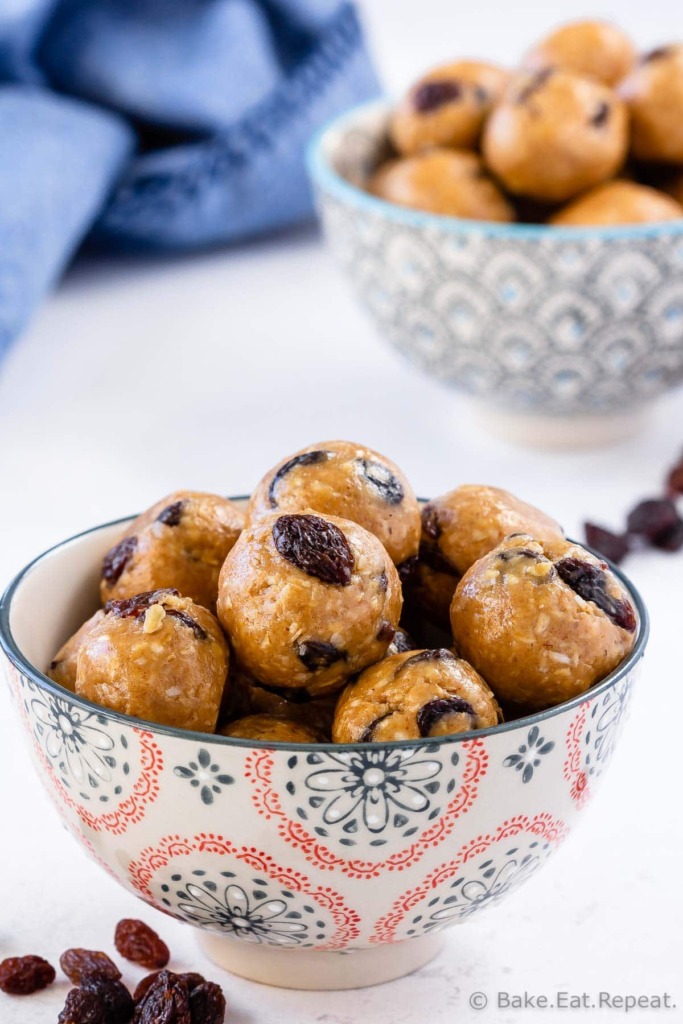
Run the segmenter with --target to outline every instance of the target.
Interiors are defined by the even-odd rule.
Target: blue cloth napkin
[[[337,0],[14,0],[0,12],[0,354],[84,237],[109,249],[158,251],[181,250],[229,242],[289,225],[312,214],[312,203],[304,167],[304,148],[311,134],[330,116],[379,92],[353,3]]]

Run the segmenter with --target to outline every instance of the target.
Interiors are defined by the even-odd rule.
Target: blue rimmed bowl
[[[636,430],[655,398],[683,382],[683,221],[612,228],[561,228],[539,225],[482,223],[414,211],[370,196],[361,187],[386,153],[388,105],[375,103],[357,108],[334,121],[313,140],[309,152],[309,168],[324,229],[332,249],[382,336],[420,368],[476,399],[491,426],[523,440],[588,445],[615,439]]]
[[[614,752],[648,636],[647,614],[635,589],[621,576],[639,615],[634,651],[614,673],[580,697],[545,712],[477,732],[428,741],[346,745],[257,745],[248,741],[169,728],[117,714],[72,694],[43,674],[56,649],[97,606],[100,559],[120,535],[127,521],[101,526],[62,543],[35,560],[15,578],[0,602],[1,658],[37,770],[62,821],[81,847],[121,884],[150,905],[195,927],[206,954],[231,971],[258,981],[295,988],[345,988],[378,983],[405,974],[430,960],[440,948],[444,930],[499,902],[534,874],[568,835],[595,790]]]

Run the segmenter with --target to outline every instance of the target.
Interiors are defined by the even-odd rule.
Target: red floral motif
[[[377,877],[384,871],[401,871],[415,864],[429,848],[436,847],[450,835],[458,818],[470,808],[478,792],[478,787],[488,768],[488,757],[483,740],[476,739],[463,742],[460,748],[464,757],[461,785],[452,796],[442,815],[405,848],[394,853],[385,859],[374,861],[344,856],[329,849],[321,839],[309,832],[304,823],[288,817],[272,784],[273,757],[270,751],[257,751],[247,757],[245,764],[245,776],[253,785],[253,801],[256,808],[266,819],[278,818],[278,833],[283,840],[302,852],[306,860],[318,868],[341,871],[351,877],[361,879]]]
[[[82,821],[95,832],[104,831],[117,835],[125,833],[130,826],[136,824],[144,818],[148,808],[156,799],[159,793],[159,776],[163,768],[163,756],[160,748],[154,741],[151,733],[134,727],[131,731],[136,735],[139,741],[140,773],[133,786],[132,792],[113,809],[96,815],[73,797],[62,783],[38,741],[31,731],[34,746],[42,765],[48,777],[54,797],[68,807],[74,809]]]
[[[591,796],[591,790],[588,776],[583,767],[582,741],[590,702],[584,702],[580,706],[578,711],[570,724],[565,737],[567,756],[563,768],[564,779],[570,784],[570,795],[578,809],[582,808]]]
[[[144,849],[136,860],[132,861],[129,868],[129,876],[133,886],[146,902],[155,907],[162,909],[152,895],[151,884],[155,874],[175,859],[197,853],[230,856],[292,891],[309,897],[330,914],[337,929],[328,941],[316,948],[323,950],[334,950],[346,947],[359,933],[360,916],[356,911],[346,906],[340,894],[330,887],[313,885],[307,877],[299,872],[278,866],[271,856],[252,847],[238,847],[224,837],[212,834],[203,833],[187,839],[177,835],[166,836],[157,846]]]
[[[534,836],[547,843],[559,844],[567,835],[568,829],[563,821],[553,818],[550,813],[542,812],[531,818],[525,815],[517,816],[503,822],[495,832],[478,836],[462,847],[456,859],[434,869],[417,888],[411,889],[396,899],[390,911],[376,922],[370,942],[379,943],[403,941],[407,936],[395,934],[408,913],[435,890],[456,876],[469,861],[482,855],[496,843],[522,834]]]

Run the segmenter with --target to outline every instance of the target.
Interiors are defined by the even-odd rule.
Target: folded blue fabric
[[[20,281],[13,311],[0,283],[0,321],[5,341],[22,325],[32,306],[90,228],[97,245],[118,249],[179,250],[227,242],[289,225],[311,214],[312,202],[304,168],[304,148],[311,134],[329,117],[378,93],[378,84],[365,47],[355,8],[345,0],[112,0],[17,0],[0,13],[0,81],[16,83],[2,88],[0,107],[0,271]],[[23,252],[13,251],[18,237],[7,212],[16,208],[23,224]],[[35,92],[36,81],[55,94]],[[46,168],[61,166],[61,179]],[[132,155],[131,131],[138,142]],[[67,95],[90,103],[68,101]]]
[[[131,154],[135,135],[122,120],[76,101],[57,97],[38,89],[0,85],[0,355],[23,326],[36,304],[59,274],[104,203],[113,183]]]

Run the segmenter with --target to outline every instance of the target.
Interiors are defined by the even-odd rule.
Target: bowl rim
[[[648,612],[639,591],[614,563],[600,555],[625,588],[637,609],[638,627],[635,643],[630,653],[615,670],[597,684],[567,701],[539,712],[490,727],[439,737],[383,741],[374,745],[360,742],[339,744],[331,742],[299,743],[280,741],[261,741],[225,736],[154,723],[107,708],[69,691],[52,680],[29,661],[20,649],[11,631],[9,619],[13,598],[26,578],[43,562],[60,549],[75,545],[82,539],[100,531],[131,522],[136,516],[130,515],[91,527],[53,545],[32,559],[11,581],[0,599],[0,647],[15,668],[40,688],[59,700],[70,702],[88,713],[100,714],[124,725],[184,740],[253,749],[269,749],[305,752],[320,752],[342,754],[383,748],[398,749],[454,745],[470,740],[511,732],[517,729],[526,730],[596,698],[605,693],[620,680],[630,673],[642,657],[649,638],[650,624]],[[231,501],[246,501],[248,496],[234,496]]]
[[[574,242],[585,240],[611,241],[683,235],[683,217],[670,221],[628,225],[559,227],[545,224],[501,223],[460,218],[421,211],[389,202],[371,195],[343,178],[332,166],[325,154],[325,146],[333,132],[353,127],[362,115],[391,108],[389,97],[362,103],[327,121],[312,137],[306,149],[306,162],[309,175],[315,185],[346,204],[350,204],[365,212],[421,229],[435,228],[447,234],[482,235],[492,238],[527,239]]]

